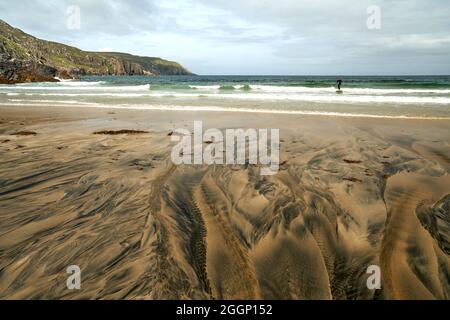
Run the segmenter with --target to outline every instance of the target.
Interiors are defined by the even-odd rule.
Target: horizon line
[[[116,77],[122,77],[126,76],[133,77],[149,77],[162,76],[187,77],[204,76],[202,77],[213,76],[233,76],[237,77],[241,76],[250,76],[265,77],[263,76],[284,77],[322,77],[407,77],[405,76],[414,77],[421,77],[425,76],[430,77],[450,77],[450,74],[197,74],[195,73],[191,75],[84,75],[87,76],[94,76],[109,77],[107,76]]]

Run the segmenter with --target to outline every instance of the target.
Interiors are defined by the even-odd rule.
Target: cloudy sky
[[[177,61],[197,74],[289,74],[294,75],[405,74],[450,74],[450,0],[281,0],[37,0],[0,0],[0,18],[12,25],[40,38],[61,42],[87,50],[102,50],[128,52],[134,54],[160,57]],[[367,28],[367,20],[378,22],[371,8],[374,4],[380,9],[380,29]],[[80,7],[80,29],[75,22],[73,5]]]

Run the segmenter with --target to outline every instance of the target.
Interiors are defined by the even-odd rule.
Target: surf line
[[[170,133],[171,141],[178,142],[172,149],[171,155],[171,159],[174,164],[197,165],[205,164],[210,165],[214,164],[223,165],[234,165],[261,164],[260,175],[273,175],[277,173],[279,169],[280,159],[279,161],[280,146],[279,129],[270,129],[270,156],[269,153],[269,129],[261,129],[257,130],[252,128],[246,130],[242,129],[226,129],[225,132],[226,141],[221,130],[214,128],[210,128],[203,133],[203,125],[202,121],[194,121],[194,130],[192,135],[190,130],[183,128],[176,129]]]

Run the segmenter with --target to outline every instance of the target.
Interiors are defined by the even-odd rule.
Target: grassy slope
[[[78,72],[73,70],[78,69],[82,69],[82,73],[103,75],[104,74],[152,74],[156,75],[189,74],[191,73],[176,62],[153,57],[143,57],[122,53],[109,53],[87,52],[73,47],[58,43],[39,39],[27,34],[20,30],[11,26],[0,20],[0,41],[8,54],[16,60],[32,61],[41,63],[59,69],[73,69],[71,73]]]

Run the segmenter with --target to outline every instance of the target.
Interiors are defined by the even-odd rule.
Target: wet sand
[[[181,112],[83,108],[21,107],[0,107],[0,298],[9,299],[450,299],[450,120],[404,120],[209,112]],[[204,120],[204,128],[280,128],[281,166],[278,175],[260,176],[258,165],[186,165],[176,166],[170,160],[172,145],[169,133],[176,128],[192,128],[194,120]],[[79,265],[82,272],[81,290],[68,290],[66,268],[71,265]],[[369,265],[380,265],[382,278],[382,289],[373,291],[366,287]]]

